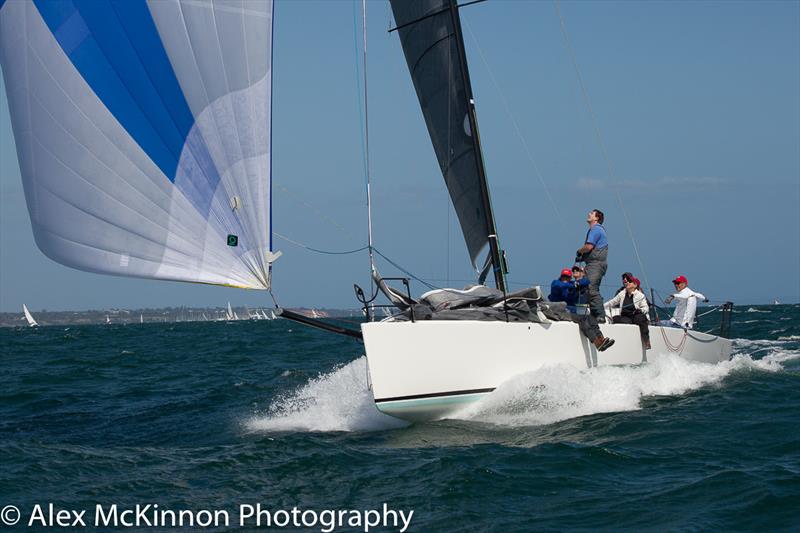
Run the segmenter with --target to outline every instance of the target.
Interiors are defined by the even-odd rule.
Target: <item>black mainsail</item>
[[[496,242],[496,234],[481,148],[457,4],[454,0],[390,0],[401,43],[436,155],[464,236],[470,258],[474,267],[481,251],[489,244],[497,287],[504,290],[505,286],[499,251]],[[490,236],[494,236],[494,242],[490,242]]]

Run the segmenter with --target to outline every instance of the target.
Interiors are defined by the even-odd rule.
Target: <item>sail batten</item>
[[[496,235],[475,119],[470,86],[456,6],[452,0],[390,0],[402,47],[438,162],[457,216],[473,267],[482,251],[488,246],[490,235]],[[502,272],[497,277],[498,287],[503,285]]]
[[[37,244],[47,256],[67,266],[106,274],[268,289],[271,246],[271,179],[272,1],[198,2],[191,0],[73,0],[69,2],[0,2],[0,58],[27,203]]]

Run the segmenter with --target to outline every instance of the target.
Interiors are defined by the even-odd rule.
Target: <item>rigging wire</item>
[[[372,301],[378,296],[378,287],[373,275],[376,272],[373,249],[372,207],[371,192],[371,178],[369,154],[369,123],[368,100],[367,50],[367,33],[366,0],[361,0],[363,60],[363,94],[362,149],[364,161],[365,179],[367,206],[367,247],[370,266],[369,277],[372,295],[368,301]],[[358,56],[358,48],[357,41],[358,25],[355,19],[355,0],[354,1],[354,38],[356,57]],[[361,101],[359,96],[359,113],[361,113]],[[358,64],[358,58],[355,63]]]
[[[356,249],[344,251],[331,251],[314,248],[299,242],[291,239],[277,232],[273,232],[275,236],[276,236],[290,243],[315,253],[318,253],[328,255],[344,255],[356,253],[368,249],[368,247],[366,246]]]
[[[410,278],[415,280],[432,290],[441,289],[441,287],[437,287],[418,277],[409,271],[390,259],[379,251],[377,248],[373,248],[374,252],[400,271],[409,276]]]
[[[358,101],[359,125],[359,129],[362,157],[363,171],[365,183],[365,188],[367,185],[367,178],[368,172],[366,162],[366,153],[364,129],[365,124],[361,89],[361,75],[359,63],[358,30],[358,19],[357,0],[354,0],[352,5],[353,7],[353,39],[355,59],[355,81],[357,89],[356,93]]]
[[[607,166],[607,170],[612,182],[615,194],[624,218],[629,235],[632,243],[636,258],[644,278],[647,286],[651,287],[649,280],[640,255],[638,247],[619,189],[620,189],[618,180],[614,172],[612,163],[605,146],[597,118],[591,105],[587,89],[580,71],[566,28],[565,22],[560,9],[560,0],[554,0],[555,10],[560,22],[560,30],[577,77],[580,85],[584,102],[588,109],[599,145]]]
[[[352,232],[347,229],[334,219],[326,214],[320,209],[306,201],[299,195],[291,191],[284,186],[276,183],[278,189],[290,196],[295,201],[302,205],[318,216],[319,218],[340,230],[345,234],[351,237],[355,237]]]
[[[545,182],[530,148],[522,134],[521,129],[510,108],[508,101],[499,84],[470,26],[466,20],[462,20],[468,31],[472,40],[476,47],[480,57],[499,95],[504,108],[512,123],[516,133],[522,145],[539,181],[544,189],[546,196],[558,219],[563,231],[566,231],[566,227],[560,212]]]

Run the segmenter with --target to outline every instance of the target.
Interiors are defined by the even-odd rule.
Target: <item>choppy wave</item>
[[[253,417],[245,423],[248,430],[273,432],[288,431],[312,431],[320,432],[343,431],[375,431],[407,426],[405,422],[381,413],[375,406],[372,394],[368,388],[366,374],[366,357],[361,357],[328,373],[322,374],[298,389],[275,400],[264,415]]]
[[[757,309],[753,307],[749,307],[746,311],[746,312],[755,313],[770,313],[770,310],[765,310]]]

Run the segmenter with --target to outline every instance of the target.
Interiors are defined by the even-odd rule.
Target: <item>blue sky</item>
[[[592,207],[605,210],[611,249],[605,296],[610,297],[622,271],[631,270],[665,295],[675,274],[686,274],[692,287],[713,299],[749,303],[800,300],[800,2],[562,2],[561,11],[616,178],[611,179],[561,33],[554,3],[492,0],[461,10],[484,151],[500,237],[509,257],[511,288],[548,283],[571,261],[586,232],[585,215]],[[354,30],[353,2],[276,2],[274,86],[274,231],[310,247],[335,251],[355,249],[366,244],[366,214]],[[368,1],[370,154],[373,182],[375,244],[380,251],[418,276],[439,285],[462,286],[474,278],[427,134],[396,34],[386,33],[391,24],[388,4]],[[260,292],[104,276],[76,271],[50,261],[35,246],[24,200],[4,89],[0,106],[0,311],[17,311],[24,301],[32,310],[189,305],[269,305],[269,295]],[[279,302],[285,306],[356,307],[351,284],[367,284],[367,255],[319,255],[275,236],[276,247],[285,253],[276,264],[274,283]],[[645,267],[642,275],[623,216],[624,206]],[[399,274],[391,265],[378,262],[384,276]]]

